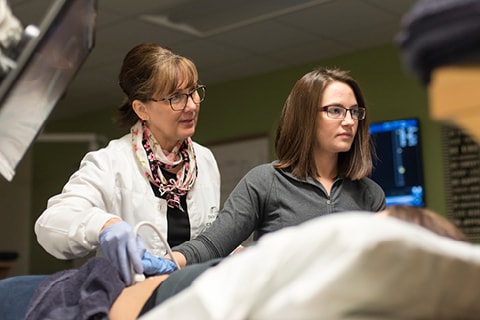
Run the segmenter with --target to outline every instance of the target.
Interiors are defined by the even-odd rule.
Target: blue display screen
[[[420,128],[418,119],[413,118],[411,119],[406,119],[378,122],[370,125],[370,132],[375,148],[378,159],[374,159],[374,168],[371,178],[379,184],[385,191],[387,206],[397,204],[419,206],[425,206],[422,153],[420,141]]]

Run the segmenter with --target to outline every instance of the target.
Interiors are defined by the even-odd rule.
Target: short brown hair
[[[404,221],[419,225],[441,236],[447,237],[456,240],[463,241],[467,241],[467,237],[451,222],[446,218],[426,208],[404,205],[391,205],[379,213],[397,218]]]
[[[343,82],[352,88],[359,107],[367,108],[364,97],[357,82],[345,71],[334,68],[318,68],[306,74],[296,82],[284,105],[276,134],[275,149],[279,162],[275,167],[280,168],[290,168],[296,177],[305,179],[309,176],[318,176],[313,154],[316,137],[318,107],[327,85],[335,81]],[[370,139],[368,113],[367,111],[365,119],[359,121],[358,130],[350,150],[339,154],[338,161],[338,174],[356,181],[371,174],[373,168],[372,157],[374,149]]]
[[[198,85],[198,72],[193,62],[189,59],[180,55],[175,54],[169,49],[153,43],[142,43],[131,49],[124,58],[119,77],[119,84],[126,97],[117,112],[115,120],[120,126],[129,127],[136,123],[139,119],[132,107],[132,101],[137,100],[144,102],[155,96],[160,97],[165,97],[174,93],[177,88],[180,81],[184,81],[187,87],[193,88]]]

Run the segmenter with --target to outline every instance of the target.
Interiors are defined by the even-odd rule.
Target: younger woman
[[[380,186],[368,177],[372,169],[372,156],[367,107],[358,83],[345,71],[334,69],[318,69],[304,75],[294,86],[284,105],[277,131],[275,144],[278,160],[252,169],[238,184],[225,203],[215,222],[203,233],[193,240],[185,242],[174,249],[177,261],[182,265],[196,263],[226,256],[254,232],[255,240],[267,233],[298,224],[319,216],[346,211],[367,211],[376,212],[384,209],[386,205],[384,193]]]

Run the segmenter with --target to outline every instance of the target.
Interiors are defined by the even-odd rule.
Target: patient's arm
[[[162,282],[169,276],[167,275],[160,275],[147,278],[146,280],[125,288],[115,301],[110,310],[109,315],[109,319],[114,320],[118,319],[121,320],[137,319],[144,305],[153,292],[159,285]]]

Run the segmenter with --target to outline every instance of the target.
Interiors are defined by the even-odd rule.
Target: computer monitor
[[[374,168],[371,178],[379,184],[385,192],[387,206],[398,204],[402,205],[425,206],[423,173],[422,150],[420,140],[420,127],[419,120],[415,118],[377,122],[370,125],[370,132],[376,151],[378,159],[374,160]]]
[[[56,0],[52,4],[44,18],[38,27],[38,36],[29,39],[18,56],[15,67],[8,72],[0,84],[0,174],[9,181],[13,179],[16,167],[38,134],[48,117],[87,57],[94,47],[97,0]]]

